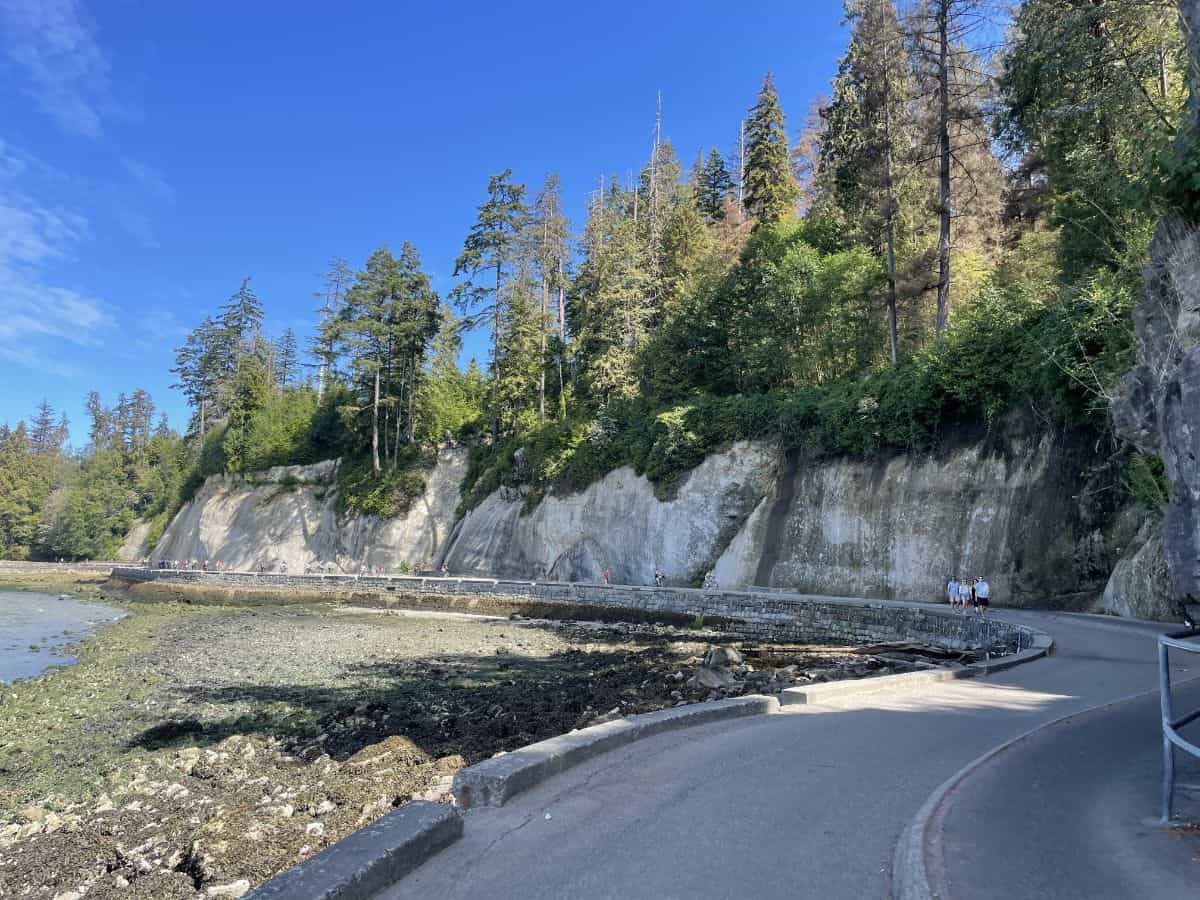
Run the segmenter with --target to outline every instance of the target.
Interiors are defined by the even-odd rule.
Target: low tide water
[[[40,675],[50,667],[72,663],[76,659],[64,648],[91,635],[99,628],[116,621],[124,614],[120,610],[97,603],[88,602],[66,595],[0,589],[0,683]]]

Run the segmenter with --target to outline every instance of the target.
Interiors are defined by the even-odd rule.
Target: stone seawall
[[[501,613],[551,607],[634,613],[638,618],[657,617],[678,621],[680,617],[700,617],[749,637],[773,640],[865,644],[894,640],[913,640],[951,648],[1004,647],[1012,652],[1033,646],[1033,630],[996,619],[955,613],[943,608],[893,601],[811,596],[775,591],[737,591],[486,579],[398,576],[281,575],[234,572],[214,573],[115,567],[111,577],[127,583],[173,585],[200,590],[226,591],[235,596],[253,594],[259,602],[270,593],[309,600],[325,595],[330,599],[387,607],[457,609]]]

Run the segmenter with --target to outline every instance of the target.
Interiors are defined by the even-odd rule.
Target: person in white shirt
[[[961,610],[965,612],[966,608],[971,604],[972,600],[971,585],[964,579],[959,581],[959,603]]]
[[[985,615],[989,604],[990,590],[990,586],[987,581],[980,577],[976,581],[975,588],[976,608],[981,615]]]
[[[949,598],[949,602],[952,607],[957,605],[958,601],[958,582],[955,576],[951,576],[948,582],[946,590]]]

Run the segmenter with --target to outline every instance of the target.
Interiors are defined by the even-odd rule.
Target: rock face
[[[827,595],[939,600],[948,575],[988,577],[994,604],[1098,608],[1124,615],[1169,619],[1174,612],[1145,574],[1154,569],[1154,534],[1148,529],[1136,535],[1142,520],[1089,508],[1090,498],[1107,494],[1089,490],[1078,474],[1088,468],[1089,447],[1065,434],[1049,435],[1008,423],[1004,439],[963,433],[936,454],[896,454],[874,460],[806,459],[763,443],[741,442],[711,455],[684,479],[673,499],[658,500],[652,484],[628,468],[618,469],[577,494],[545,497],[529,510],[519,491],[499,490],[455,522],[466,451],[444,451],[429,477],[427,491],[401,519],[337,515],[335,463],[277,469],[249,477],[212,477],[169,526],[153,557],[207,560],[240,569],[286,565],[292,573],[326,561],[349,573],[365,564],[396,572],[402,561],[433,570],[445,562],[452,574],[598,582],[607,568],[614,583],[652,584],[657,570],[672,584],[696,584],[711,571],[720,587],[769,586]]]
[[[153,548],[147,543],[151,526],[150,522],[139,519],[134,524],[126,536],[117,554],[117,559],[124,562],[137,562],[148,556]]]
[[[1125,379],[1114,405],[1114,419],[1119,431],[1141,449],[1160,456],[1173,490],[1162,528],[1162,540],[1174,590],[1186,603],[1200,601],[1200,234],[1179,222],[1168,220],[1161,223],[1153,241],[1143,295],[1134,312],[1137,340],[1137,365]],[[1200,139],[1200,1],[1184,0],[1180,4],[1191,57],[1189,116],[1191,126],[1181,130],[1179,152],[1186,155]]]
[[[1163,521],[1162,538],[1174,588],[1180,597],[1200,599],[1200,233],[1173,223],[1163,223],[1153,243],[1143,296],[1134,313],[1137,336],[1138,366],[1126,377],[1113,409],[1118,429],[1141,449],[1161,457],[1172,488],[1171,499]]]
[[[718,582],[793,588],[807,593],[941,601],[949,575],[988,577],[996,603],[1012,605],[1056,604],[1081,607],[1097,595],[1112,565],[1104,536],[1074,495],[1079,491],[1075,451],[1061,439],[1044,435],[1015,438],[1001,448],[974,441],[932,456],[898,455],[873,461],[833,460],[811,463],[790,457],[774,494],[760,505],[717,565]]]
[[[940,600],[949,574],[989,577],[995,604],[1088,607],[1100,596],[1117,555],[1103,529],[1107,521],[1080,502],[1083,451],[1065,437],[1034,434],[1009,438],[1003,445],[971,439],[934,456],[898,455],[871,462],[852,460],[804,461],[763,444],[743,443],[711,456],[684,481],[675,500],[657,501],[648,481],[623,468],[574,496],[546,498],[523,516],[521,496],[496,492],[463,519],[444,557],[452,573],[598,581],[606,567],[620,583],[650,584],[657,568],[674,584],[694,583],[712,568],[719,586],[757,585],[844,596]]]
[[[285,563],[289,572],[302,572],[309,566],[332,564],[337,571],[356,572],[362,564],[397,571],[402,563],[431,567],[453,524],[467,458],[464,449],[443,450],[428,477],[427,489],[402,518],[383,519],[373,516],[350,516],[340,521],[337,513],[336,460],[306,466],[278,467],[249,476],[223,475],[209,477],[196,495],[174,518],[154,551],[153,560],[205,560],[238,570],[256,570],[262,565],[275,572]]]
[[[495,492],[465,516],[444,556],[452,573],[550,578],[571,581],[598,581],[606,568],[615,583],[652,584],[656,567],[673,583],[687,583],[711,569],[752,512],[773,489],[780,455],[769,447],[744,442],[709,457],[687,476],[673,501],[658,501],[651,483],[628,468],[617,469],[576,495],[547,497],[530,512],[522,516],[523,498],[503,491]]]
[[[1125,617],[1144,619],[1167,619],[1176,617],[1177,609],[1158,523],[1147,521],[1138,532],[1130,552],[1117,562],[1095,611]]]

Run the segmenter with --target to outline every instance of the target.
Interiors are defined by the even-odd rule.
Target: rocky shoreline
[[[0,711],[0,896],[77,900],[81,898],[161,898],[234,897],[411,798],[446,801],[454,771],[495,754],[608,718],[720,697],[777,691],[794,684],[901,671],[928,663],[880,647],[866,654],[853,648],[763,645],[701,627],[563,622],[356,610],[330,606],[243,608],[124,603],[131,614],[78,648],[79,664],[5,689]]]

